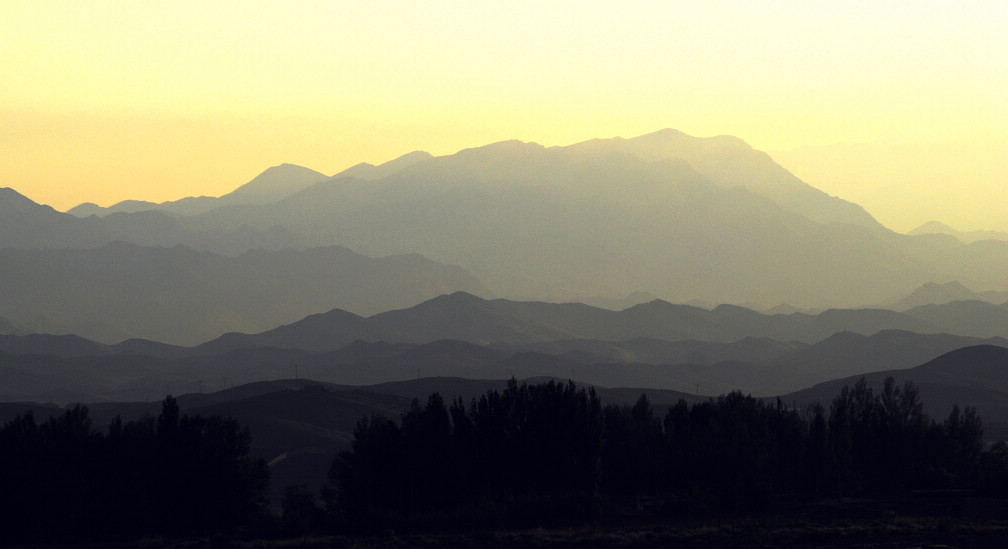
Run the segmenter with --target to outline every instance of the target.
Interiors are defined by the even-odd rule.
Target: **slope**
[[[0,308],[11,321],[26,325],[44,316],[65,329],[88,338],[110,343],[129,338],[144,338],[171,343],[193,345],[232,331],[257,332],[336,307],[372,314],[384,310],[413,305],[446,292],[462,289],[485,294],[480,282],[460,268],[438,264],[415,255],[371,258],[337,247],[302,250],[250,251],[234,258],[180,247],[152,248],[116,243],[94,250],[0,250],[0,272],[4,272],[4,283],[0,289]]]

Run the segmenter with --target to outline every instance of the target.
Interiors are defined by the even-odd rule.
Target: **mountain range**
[[[943,223],[936,221],[930,221],[910,231],[908,234],[914,235],[933,234],[942,234],[952,236],[963,242],[970,243],[985,240],[995,240],[1008,241],[1008,233],[1000,231],[959,231]]]
[[[232,192],[218,198],[205,196],[184,198],[180,200],[160,203],[129,200],[104,208],[92,203],[83,203],[67,211],[68,214],[83,218],[93,215],[103,217],[113,213],[133,213],[145,211],[158,211],[181,216],[191,216],[220,207],[244,204],[269,204],[283,199],[291,194],[328,178],[326,175],[307,168],[290,164],[284,164],[269,168],[252,180]]]
[[[583,305],[484,299],[460,291],[428,300],[415,306],[364,317],[337,309],[256,334],[231,333],[189,348],[136,339],[109,346],[76,336],[0,335],[0,400],[70,401],[153,399],[175,387],[190,392],[236,384],[301,376],[325,382],[360,385],[433,376],[500,380],[511,376],[571,378],[607,387],[628,386],[672,389],[717,394],[737,389],[760,395],[782,394],[839,377],[914,366],[948,351],[981,344],[1008,346],[1008,305],[997,306],[981,302],[957,302],[941,306],[926,305],[902,313],[888,310],[828,310],[816,315],[801,313],[769,315],[729,305],[709,310],[657,301],[616,312]],[[986,311],[986,322],[973,322]]]
[[[997,305],[979,301],[968,301],[918,307],[902,312],[883,309],[830,309],[820,313],[764,314],[738,306],[722,305],[711,310],[656,300],[619,311],[613,311],[576,303],[554,303],[497,299],[488,300],[465,292],[456,292],[426,301],[414,307],[380,313],[367,318],[337,310],[307,317],[297,322],[256,334],[230,333],[199,346],[202,352],[220,353],[242,348],[281,347],[323,352],[347,345],[357,340],[397,343],[422,343],[444,339],[453,339],[482,345],[499,344],[517,345],[577,339],[582,340],[622,341],[638,338],[651,338],[668,341],[696,340],[725,343],[750,338],[770,338],[778,341],[814,343],[839,332],[850,331],[870,335],[887,329],[923,333],[944,333],[980,337],[1008,337],[1008,303]]]
[[[660,414],[681,399],[696,402],[737,390],[797,407],[828,400],[863,377],[877,391],[887,376],[917,384],[930,414],[941,418],[953,404],[977,407],[991,440],[1008,438],[1008,241],[999,233],[961,233],[935,222],[904,235],[888,230],[857,204],[821,193],[736,137],[696,138],[671,129],[633,138],[596,139],[561,148],[509,140],[438,157],[418,150],[381,165],[361,163],[332,176],[290,164],[274,166],[229,194],[159,203],[124,201],[107,208],[85,203],[64,214],[4,188],[0,195],[0,419],[32,408],[41,419],[72,402],[89,402],[97,425],[156,413],[165,394],[176,394],[185,412],[234,416],[253,429],[256,456],[271,460],[276,490],[295,483],[321,484],[335,453],[348,447],[358,418],[377,412],[393,418],[434,391],[464,401],[517,380],[567,379],[594,386],[604,403],[631,404],[644,392]]]
[[[118,240],[144,246],[174,247],[178,245],[235,257],[249,250],[341,246],[372,257],[416,253],[440,263],[462,267],[480,280],[491,295],[552,301],[580,301],[599,296],[617,298],[639,292],[673,302],[744,303],[766,308],[785,303],[805,310],[889,303],[925,284],[957,281],[978,291],[1007,291],[1008,241],[991,240],[964,243],[945,234],[901,235],[884,228],[859,206],[821,192],[797,179],[765,154],[732,137],[695,138],[671,129],[635,138],[594,140],[565,147],[545,147],[511,140],[437,157],[418,151],[377,167],[362,163],[330,178],[290,164],[273,168],[224,198],[199,198],[158,205],[131,203],[104,210],[74,208],[81,218],[34,204],[9,189],[0,195],[0,247],[96,249]]]

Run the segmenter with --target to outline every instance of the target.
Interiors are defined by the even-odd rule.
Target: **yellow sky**
[[[863,205],[892,227],[904,231],[938,213],[959,229],[1008,229],[1008,214],[992,205],[1008,204],[1005,128],[1008,124],[1008,41],[1002,27],[1008,19],[1008,2],[845,2],[447,2],[70,2],[5,0],[0,9],[0,183],[62,210],[87,200],[106,205],[128,198],[162,201],[190,195],[227,193],[273,164],[291,162],[332,174],[361,161],[379,163],[419,148],[438,155],[511,137],[556,146],[596,137],[635,136],[670,126],[697,136],[733,134],[766,151],[850,143],[896,143],[924,151],[948,145],[957,152],[936,169],[949,176],[940,183],[921,177],[874,175],[869,168],[842,178],[814,161],[802,177],[832,194],[885,187],[885,192],[854,193],[890,201]],[[888,198],[924,188],[923,198],[897,207]],[[959,170],[962,153],[981,164],[984,170]]]

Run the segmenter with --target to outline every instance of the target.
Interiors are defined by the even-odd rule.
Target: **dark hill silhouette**
[[[915,368],[874,372],[863,376],[876,392],[880,390],[886,377],[892,376],[899,385],[911,380],[920,390],[920,395],[928,413],[942,418],[954,404],[975,407],[984,421],[985,437],[993,440],[1008,439],[1008,348],[994,345],[979,345],[954,350]],[[844,385],[853,386],[862,376],[853,376],[822,383],[782,397],[787,402],[796,403],[818,401],[827,404]]]
[[[926,376],[930,380],[941,380],[951,384],[964,387],[988,389],[1008,393],[1008,347],[992,345],[977,345],[956,350],[941,356],[914,369],[913,374],[919,376]]]
[[[283,326],[261,333],[253,335],[238,333],[230,333],[195,347],[195,354],[206,355],[220,354],[237,349],[250,348],[278,347],[300,349],[312,352],[323,352],[337,349],[356,341],[380,341],[392,339],[401,340],[403,335],[392,332],[387,332],[372,327],[366,319],[355,314],[340,310],[332,310],[328,312],[311,315],[293,324]]]
[[[329,352],[310,352],[299,349],[254,345],[254,340],[244,340],[245,347],[227,348],[242,343],[226,337],[210,345],[186,349],[153,347],[162,354],[148,357],[136,354],[136,344],[101,347],[116,355],[72,356],[5,354],[0,358],[0,379],[3,389],[0,399],[62,401],[156,399],[169,387],[188,392],[215,390],[236,384],[298,376],[339,384],[368,384],[430,376],[501,379],[513,376],[570,378],[603,386],[631,386],[672,389],[699,394],[717,394],[738,390],[761,396],[781,394],[839,377],[885,370],[910,368],[954,349],[981,344],[1008,345],[1006,338],[984,339],[939,334],[920,334],[886,330],[869,337],[845,331],[813,344],[783,343],[765,338],[750,338],[726,343],[691,341],[670,342],[644,338],[619,342],[580,340],[486,346],[458,340],[440,340],[422,344],[355,341],[346,346]]]

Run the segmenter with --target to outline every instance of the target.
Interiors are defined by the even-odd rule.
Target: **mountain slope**
[[[233,191],[219,198],[218,205],[250,204],[269,204],[280,200],[327,178],[324,174],[304,167],[291,164],[283,164],[266,170],[252,180]],[[193,215],[194,211],[185,215]]]
[[[596,140],[565,147],[548,147],[515,141],[497,143],[436,158],[416,152],[378,167],[359,165],[334,178],[308,185],[273,203],[235,204],[181,219],[155,210],[81,219],[40,209],[25,224],[31,231],[0,221],[0,246],[39,247],[98,247],[116,239],[149,246],[181,243],[195,249],[236,256],[252,248],[309,247],[339,245],[372,256],[418,253],[435,261],[461,266],[482,280],[495,295],[575,302],[587,296],[611,296],[645,292],[675,302],[744,303],[763,309],[786,303],[805,310],[884,303],[934,280],[958,280],[972,289],[1008,291],[1008,242],[988,240],[966,244],[946,235],[901,235],[881,227],[859,207],[813,189],[739,139],[725,136],[700,139],[670,129],[631,139]]]
[[[227,208],[192,218],[191,223],[208,231],[246,223],[257,229],[279,226],[316,244],[337,243],[371,255],[417,252],[436,260],[461,265],[485,282],[495,294],[578,302],[585,296],[622,295],[641,290],[669,300],[744,303],[771,306],[786,302],[800,307],[849,306],[882,302],[934,280],[950,277],[979,288],[995,288],[1006,283],[993,274],[1008,258],[1008,248],[979,247],[895,234],[881,227],[857,206],[824,195],[793,177],[765,155],[732,138],[696,139],[670,130],[629,140],[599,140],[566,147],[546,147],[511,140],[419,161],[374,181],[345,175],[319,183],[274,205]]]
[[[431,154],[423,151],[414,151],[390,161],[377,166],[367,163],[360,163],[333,176],[333,179],[344,178],[354,178],[364,180],[378,180],[392,175],[418,163],[434,157]]]
[[[184,248],[146,248],[117,242],[96,250],[0,250],[0,272],[4,272],[4,284],[0,286],[0,310],[13,321],[25,325],[38,324],[40,316],[68,331],[107,343],[138,337],[171,343],[193,345],[232,331],[258,332],[336,307],[368,314],[415,304],[458,288],[484,294],[480,282],[460,268],[438,264],[415,255],[371,258],[337,247],[274,251],[254,250],[233,258]]]
[[[144,246],[171,246],[184,245],[197,249],[235,255],[254,248],[276,249],[301,246],[302,239],[290,232],[275,226],[256,229],[239,220],[232,224],[207,230],[194,226],[186,219],[160,211],[146,210],[132,213],[118,212],[103,217],[93,216],[82,218],[56,211],[49,206],[39,205],[11,189],[1,188],[0,193],[0,248],[41,249],[94,249],[119,241]]]
[[[819,223],[845,223],[880,229],[881,225],[858,205],[828,195],[803,182],[775,162],[765,153],[754,149],[740,139],[730,136],[703,138],[694,137],[673,129],[667,129],[630,139],[595,140],[574,145],[566,149],[575,152],[623,150],[649,161],[668,159],[681,159],[712,181],[726,188],[740,186],[770,198],[787,210],[804,216]]]

